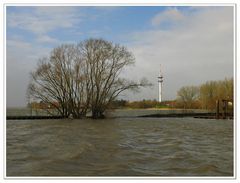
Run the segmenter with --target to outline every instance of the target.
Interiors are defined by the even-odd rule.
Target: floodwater
[[[189,118],[139,118],[131,116],[132,117],[125,117],[111,118],[100,120],[87,119],[77,120],[64,119],[60,120],[7,120],[7,176],[233,176],[233,120],[212,120]]]

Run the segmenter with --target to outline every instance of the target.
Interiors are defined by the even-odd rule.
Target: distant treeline
[[[177,93],[177,98],[176,103],[177,107],[182,108],[198,108],[212,110],[216,108],[216,101],[220,101],[227,100],[230,105],[233,106],[233,97],[234,99],[233,90],[233,78],[229,79],[226,78],[225,80],[213,81],[209,81],[199,86],[185,86],[179,89]]]
[[[138,109],[153,108],[170,108],[193,109],[201,109],[214,110],[216,107],[216,101],[219,100],[221,104],[221,100],[228,100],[231,108],[233,105],[233,79],[226,79],[225,80],[215,81],[209,81],[199,86],[185,86],[179,89],[177,93],[177,98],[174,100],[165,101],[160,103],[156,100],[129,101],[125,100],[116,100],[111,103],[111,108],[134,108]]]
[[[156,100],[147,100],[143,99],[142,101],[129,101],[121,99],[122,100],[116,100],[112,102],[111,107],[112,108],[114,109],[119,108],[127,108],[138,109],[155,108],[168,108],[173,106],[174,101],[165,101],[160,103]]]

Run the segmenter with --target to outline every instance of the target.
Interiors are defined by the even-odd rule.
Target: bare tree
[[[199,87],[193,86],[188,86],[184,87],[180,88],[180,89],[177,93],[178,99],[177,97],[178,102],[182,103],[184,108],[191,108],[193,107],[193,103],[198,99],[199,95]]]
[[[88,40],[81,42],[77,45],[63,45],[53,50],[49,58],[45,58],[41,59],[36,71],[31,74],[32,79],[29,85],[29,94],[33,99],[42,101],[50,104],[64,117],[68,117],[71,113],[76,119],[85,116],[88,111],[92,111],[92,118],[100,118],[104,117],[104,113],[114,99],[122,92],[126,90],[136,90],[140,87],[150,85],[145,79],[138,83],[120,77],[121,72],[125,67],[134,63],[134,57],[125,47],[100,39],[88,39]]]
[[[78,53],[75,45],[62,45],[52,51],[49,58],[44,58],[39,61],[38,67],[36,71],[31,73],[31,82],[29,85],[29,95],[36,100],[42,101],[46,103],[50,104],[55,107],[59,114],[64,117],[68,117],[71,113],[75,117],[79,118],[86,114],[87,110],[88,103],[86,95],[87,95],[86,90],[83,89],[86,82],[80,68],[83,63],[81,58]]]
[[[139,83],[122,78],[120,78],[120,73],[125,67],[130,65],[134,63],[134,58],[131,52],[128,51],[125,47],[100,39],[90,39],[84,42],[83,42],[78,45],[79,49],[84,51],[82,55],[86,61],[86,75],[89,77],[88,80],[90,84],[90,90],[89,90],[91,98],[90,101],[90,106],[92,113],[92,118],[100,118],[104,117],[104,112],[109,106],[112,101],[122,92],[126,90],[135,90],[142,86],[147,86],[149,83],[145,80],[143,80]]]

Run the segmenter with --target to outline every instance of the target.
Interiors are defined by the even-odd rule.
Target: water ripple
[[[232,121],[222,120],[202,120],[190,118],[179,119],[135,118],[117,118],[111,119],[93,121],[89,119],[83,120],[45,120],[7,121],[7,175],[10,176],[233,176],[233,128]]]

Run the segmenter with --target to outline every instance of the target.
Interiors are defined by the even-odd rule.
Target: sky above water
[[[122,76],[132,80],[139,80],[145,76],[154,86],[142,90],[138,93],[132,93],[126,92],[120,96],[122,99],[131,100],[154,99],[158,99],[158,86],[157,79],[161,65],[164,79],[163,86],[163,100],[168,100],[175,99],[178,90],[183,86],[199,85],[210,80],[221,80],[225,78],[233,77],[233,7],[229,6],[204,6],[200,7],[194,6],[125,6],[111,7],[103,6],[50,6],[7,6],[6,11],[6,54],[7,107],[22,106],[26,106],[26,91],[30,78],[30,72],[37,68],[38,59],[47,56],[53,48],[66,43],[76,43],[89,38],[102,38],[125,46],[135,55],[135,65],[123,71]]]

